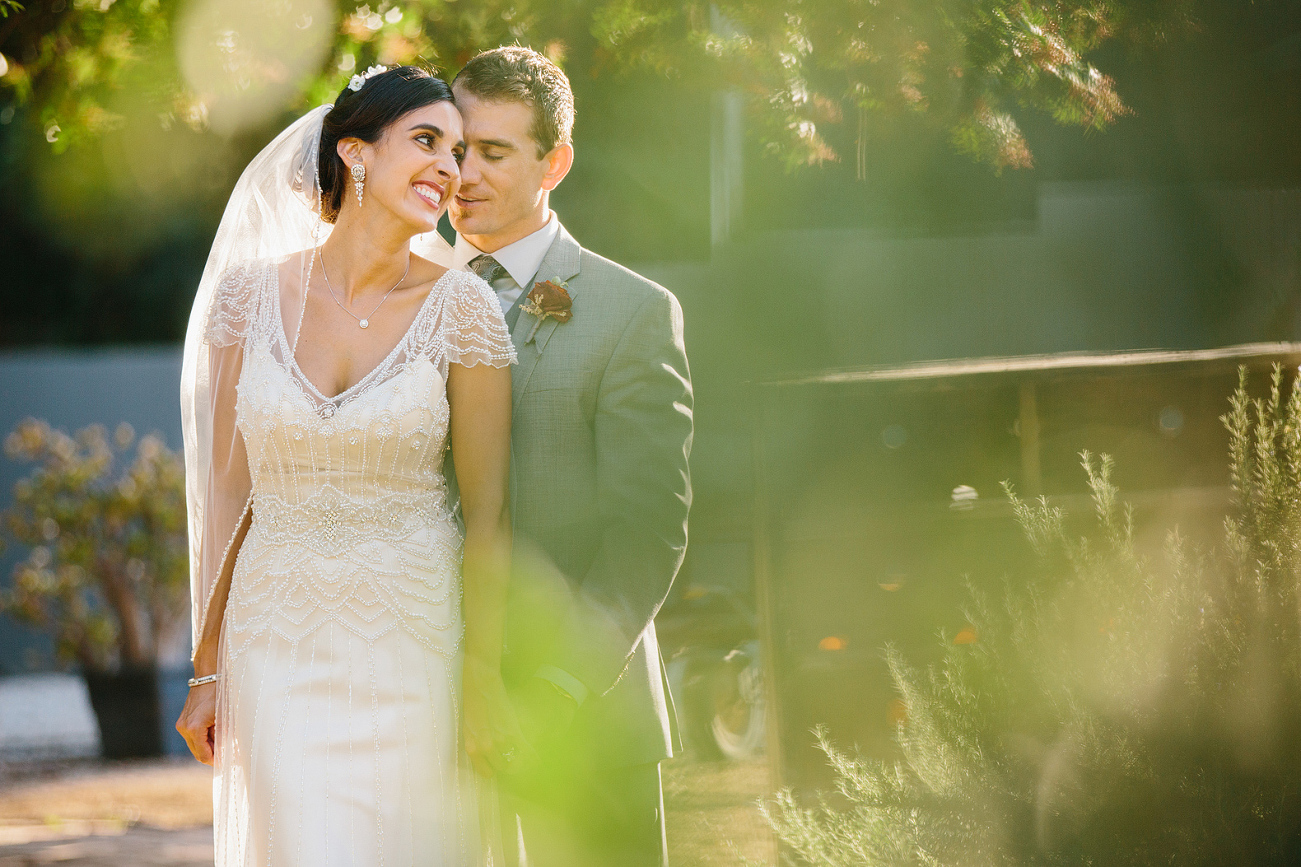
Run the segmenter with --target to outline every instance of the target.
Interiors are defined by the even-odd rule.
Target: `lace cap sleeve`
[[[445,316],[445,348],[448,361],[469,367],[482,363],[501,368],[516,362],[516,354],[498,300],[489,285],[474,274],[462,273],[448,300]]]
[[[259,285],[267,267],[266,263],[242,263],[231,267],[222,274],[214,291],[203,333],[205,342],[217,348],[242,343],[253,320]]]

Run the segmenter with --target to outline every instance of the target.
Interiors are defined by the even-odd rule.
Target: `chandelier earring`
[[[358,163],[351,166],[351,174],[354,181],[354,185],[359,208],[362,204],[364,184],[366,171],[363,164]]]

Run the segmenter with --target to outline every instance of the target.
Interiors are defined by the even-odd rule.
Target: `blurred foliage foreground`
[[[1146,558],[1135,544],[1133,516],[1112,484],[1110,459],[1082,455],[1096,512],[1084,537],[1072,537],[1062,510],[1008,496],[1037,559],[1038,569],[992,594],[971,586],[968,615],[979,639],[949,646],[941,663],[925,672],[910,668],[895,650],[886,655],[908,715],[897,731],[902,760],[882,763],[845,754],[819,732],[839,792],[810,805],[787,790],[766,806],[766,815],[785,845],[815,865],[1296,864],[1301,854],[1301,608],[1301,383],[1283,400],[1283,373],[1276,367],[1269,396],[1251,400],[1244,372],[1224,422],[1229,431],[1233,504],[1220,545],[1204,545],[1169,532],[1163,557]]]
[[[15,566],[11,588],[0,591],[0,611],[52,635],[61,662],[77,662],[86,673],[102,673],[155,667],[160,653],[188,618],[188,559],[183,461],[154,434],[137,439],[129,425],[122,424],[111,437],[102,425],[89,426],[73,436],[30,418],[19,425],[5,440],[5,452],[13,459],[37,462],[37,468],[15,486],[12,506],[1,515],[3,536],[28,548],[27,556]],[[134,442],[135,460],[118,468]]]
[[[150,107],[138,117],[229,133],[266,120],[306,93],[320,102],[336,94],[355,68],[423,60],[450,75],[478,50],[515,42],[533,45],[587,78],[638,69],[715,88],[730,87],[750,95],[759,134],[769,149],[794,165],[840,158],[819,130],[848,123],[862,142],[873,118],[930,112],[951,133],[954,146],[1000,168],[1029,166],[1031,153],[1013,115],[1028,109],[1045,112],[1061,123],[1093,130],[1105,128],[1128,111],[1109,78],[1088,57],[1110,42],[1141,51],[1188,33],[1196,26],[1198,0],[871,0],[478,0],[472,4],[438,0],[281,0],[275,3],[246,0],[0,0],[0,103],[7,91],[36,108],[43,136],[57,151],[124,126],[133,110],[123,91],[138,90]]]

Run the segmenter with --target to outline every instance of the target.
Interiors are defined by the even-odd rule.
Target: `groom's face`
[[[493,252],[540,229],[547,220],[547,182],[549,161],[546,155],[539,156],[539,147],[530,132],[533,120],[532,108],[522,102],[481,100],[458,86],[453,91],[463,118],[466,149],[461,168],[461,186],[448,211],[454,228],[477,248],[486,252]]]

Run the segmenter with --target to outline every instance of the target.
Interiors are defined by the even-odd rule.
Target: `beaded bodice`
[[[401,539],[411,528],[449,519],[446,485],[441,471],[449,420],[444,381],[433,361],[426,358],[413,360],[392,376],[338,406],[328,402],[317,408],[293,383],[293,376],[264,350],[251,351],[238,402],[240,428],[248,449],[253,486],[254,519],[263,541],[303,543],[322,557],[336,557],[368,539]]]
[[[451,270],[436,283],[405,336],[381,364],[353,387],[332,399],[321,394],[299,370],[286,337],[274,265],[246,295],[251,304],[241,312],[244,354],[236,404],[237,426],[246,450],[251,481],[252,524],[238,554],[227,616],[228,642],[236,654],[241,642],[270,627],[297,639],[326,623],[338,624],[371,641],[393,628],[405,629],[438,652],[454,653],[459,640],[459,537],[442,471],[450,420],[446,383],[450,363],[506,365],[513,360],[513,350],[492,291],[475,276]]]

